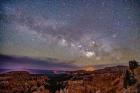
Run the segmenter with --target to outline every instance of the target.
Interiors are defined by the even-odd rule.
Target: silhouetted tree
[[[62,89],[64,91],[65,86],[66,88],[67,82],[65,82],[53,79],[49,79],[51,80],[46,81],[45,88],[46,88],[51,92],[49,93],[54,93],[58,90],[59,91]]]
[[[129,61],[129,69],[132,70],[133,70],[139,66],[137,61],[133,60],[131,61]]]
[[[136,69],[139,65],[137,64],[139,63],[134,60],[131,61],[129,61],[129,70],[126,70],[124,77],[124,82],[123,82],[125,90],[126,88],[127,90],[127,86],[131,86],[135,84],[136,82],[135,76],[134,73],[134,69]]]
[[[51,80],[51,79],[47,81],[45,87],[46,88],[50,91],[48,92],[55,93],[57,89],[57,81],[55,80]]]

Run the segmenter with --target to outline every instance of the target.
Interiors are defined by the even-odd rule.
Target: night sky
[[[140,0],[0,0],[0,54],[10,55],[15,56],[24,56],[44,60],[47,58],[53,58],[61,60],[68,60],[64,63],[66,64],[78,66],[96,65],[105,64],[121,64],[126,63],[130,60],[135,59],[140,62]],[[42,63],[38,63],[39,65]]]

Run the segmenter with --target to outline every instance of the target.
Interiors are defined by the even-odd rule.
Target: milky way
[[[34,0],[1,0],[0,9],[0,53],[2,54],[18,56],[24,56],[42,59],[50,58],[54,58],[62,60],[69,60],[67,64],[70,64],[78,66],[92,65],[105,64],[116,64],[125,63],[129,60],[134,59],[140,61],[140,18],[140,0]]]

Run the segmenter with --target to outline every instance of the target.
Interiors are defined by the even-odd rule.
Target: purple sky
[[[54,64],[50,62],[52,64],[52,68],[58,67],[55,65],[64,64],[66,65],[60,65],[61,68],[65,68],[71,66],[78,67],[90,65],[115,64],[122,64],[128,62],[128,60],[135,59],[140,61],[140,42],[139,44],[140,38],[140,10],[139,12],[140,6],[140,0],[36,0],[38,1],[30,0],[2,0],[0,3],[0,46],[0,54],[10,55],[15,56],[19,56],[23,57],[24,56],[37,59],[46,60],[47,58],[51,58],[61,60],[67,60],[64,62],[58,61]],[[45,66],[46,62],[40,62],[36,63],[32,62],[29,66],[34,66],[35,65],[40,66]],[[25,64],[19,62],[14,66],[21,65],[17,67],[23,68],[29,67]]]

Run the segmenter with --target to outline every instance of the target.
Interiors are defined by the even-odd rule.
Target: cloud
[[[1,60],[0,64],[1,62],[0,68],[15,69],[47,69],[62,70],[67,70],[76,69],[77,67],[71,64],[70,63],[68,60],[69,64],[66,64],[68,63],[62,60],[60,60],[49,58],[48,58],[44,60],[35,59],[27,57],[20,57],[14,56],[0,55],[0,60]]]

